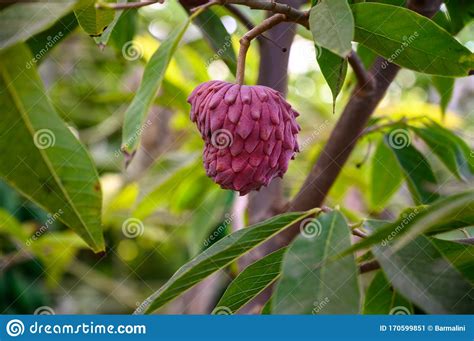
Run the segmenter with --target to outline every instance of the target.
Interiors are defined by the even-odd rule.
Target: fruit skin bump
[[[237,191],[244,195],[263,186],[267,186],[273,178],[283,176],[287,170],[289,162],[299,150],[297,135],[301,128],[295,120],[299,115],[284,98],[279,92],[264,86],[248,86],[219,81],[210,81],[201,84],[195,88],[187,100],[191,105],[190,118],[197,126],[205,143],[203,161],[207,175],[223,188]]]

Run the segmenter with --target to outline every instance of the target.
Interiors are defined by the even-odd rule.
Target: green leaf
[[[384,315],[389,314],[413,314],[413,308],[410,302],[408,301],[396,291],[391,286],[387,280],[383,271],[378,271],[372,281],[366,293],[363,310],[363,314],[372,314],[370,315],[380,314]]]
[[[417,149],[410,145],[411,139],[406,129],[401,128],[393,130],[384,137],[386,143],[394,153],[399,164],[402,169],[412,196],[416,204],[427,204],[436,200],[440,196],[434,191],[437,187],[437,181],[431,167],[426,159]]]
[[[395,289],[427,313],[432,314],[472,314],[474,310],[473,285],[463,277],[459,271],[442,255],[428,237],[420,236],[395,253],[389,246],[384,247],[378,246],[373,248],[373,252],[385,273]]]
[[[225,307],[234,313],[255,297],[279,278],[280,274],[280,268],[285,250],[287,249],[283,248],[270,254],[251,264],[240,273],[232,282],[228,287],[224,294],[215,307]]]
[[[108,26],[114,20],[115,14],[115,9],[98,9],[95,7],[96,3],[96,0],[80,0],[74,11],[79,24],[82,28],[89,36],[94,37],[100,37],[104,32]]]
[[[370,69],[374,62],[377,56],[377,54],[373,51],[363,45],[359,44],[357,47],[357,53],[359,57],[364,65],[366,69]]]
[[[164,77],[166,70],[181,39],[190,24],[194,16],[190,16],[186,22],[177,29],[170,33],[167,39],[162,43],[146,65],[141,83],[137,92],[132,102],[125,113],[125,119],[123,128],[122,145],[122,150],[131,155],[136,149],[139,143],[139,133],[142,128],[143,122],[153,101],[156,94],[160,87]]]
[[[403,180],[403,174],[396,158],[390,148],[386,144],[384,140],[381,140],[377,145],[371,164],[370,194],[371,206],[377,209],[383,209],[386,205],[386,204],[392,196],[399,188]]]
[[[296,212],[279,215],[260,223],[233,233],[220,240],[180,268],[168,281],[168,282],[141,304],[135,313],[150,313],[162,306],[218,270],[227,266],[249,251],[275,235],[303,219],[317,212],[317,208],[306,212]]]
[[[34,62],[39,65],[46,55],[74,30],[78,25],[75,15],[72,11],[63,17],[62,17],[49,28],[29,38],[26,42],[34,57]]]
[[[354,37],[354,19],[350,8],[346,0],[322,0],[315,6],[310,9],[309,23],[310,29],[312,33],[314,41],[317,45],[321,46],[344,58],[348,56],[352,49],[351,43]]]
[[[236,61],[237,59],[232,45],[231,36],[227,31],[218,15],[211,9],[207,9],[195,18],[194,22],[199,26],[203,33],[205,39],[216,53],[211,61],[218,58],[223,60],[235,76],[236,71]],[[210,60],[206,63],[209,64]]]
[[[417,135],[423,139],[425,143],[429,146],[431,150],[456,177],[460,180],[466,180],[472,177],[471,167],[473,158],[470,155],[470,149],[464,141],[453,133],[434,122],[432,121],[426,123],[426,128],[422,127],[413,127],[411,128]]]
[[[440,97],[440,105],[442,112],[443,118],[447,108],[452,96],[454,88],[455,79],[454,78],[434,76],[432,78],[432,83],[438,93]]]
[[[94,251],[102,251],[104,247],[100,218],[101,214],[101,191],[98,176],[91,159],[86,150],[61,120],[49,102],[41,81],[34,67],[26,69],[25,65],[32,59],[30,51],[23,43],[5,50],[0,56],[0,105],[3,117],[0,121],[0,151],[0,176],[26,197],[53,214],[59,214],[59,219],[81,236]]]
[[[98,46],[102,47],[106,46],[120,18],[124,11],[122,10],[114,10],[114,15],[113,19],[108,25],[101,35],[97,37],[98,36],[94,37],[94,40]],[[127,0],[118,0],[117,2],[118,4],[122,4],[127,3]]]
[[[59,0],[54,2],[22,3],[13,4],[0,12],[0,21],[2,25],[0,32],[0,49],[6,48],[20,42],[23,42],[34,35],[50,27],[60,18],[72,10],[77,0]]]
[[[445,2],[446,7],[447,7],[451,24],[451,33],[455,34],[459,33],[462,29],[474,19],[474,3],[470,0],[450,0]]]
[[[347,60],[337,55],[326,49],[320,47],[316,45],[317,56],[317,60],[322,73],[327,83],[331,90],[333,98],[333,109],[334,107],[335,101],[342,88],[346,76],[347,70]]]
[[[110,39],[111,43],[115,46],[115,48],[121,51],[126,43],[133,41],[137,29],[137,25],[138,17],[137,19],[138,12],[133,9],[128,9],[123,11],[114,28],[110,35]]]
[[[197,173],[202,167],[202,163],[194,157],[189,160],[187,160],[171,171],[148,193],[142,198],[133,212],[133,216],[139,219],[143,219],[150,215],[161,204],[168,199],[175,189],[178,183],[183,179],[187,177],[191,174]]]
[[[471,284],[474,284],[474,246],[470,245],[466,245],[450,241],[442,240],[433,238],[432,242],[439,251],[443,254],[445,258],[455,266],[459,272],[461,272],[465,278],[471,282]]]
[[[334,261],[327,261],[332,257],[337,255],[351,245],[351,232],[342,214],[338,210],[322,215],[317,219],[303,221],[303,231],[289,247],[284,257],[281,276],[272,299],[272,313],[277,314],[356,314],[360,312],[360,298],[358,278],[358,270],[353,253]]]
[[[351,247],[342,253],[342,255],[364,249],[380,242],[384,246],[395,239],[394,249],[402,247],[419,235],[425,233],[439,233],[450,229],[456,229],[460,227],[462,221],[466,220],[468,224],[474,220],[474,192],[466,192],[449,196],[438,200],[430,206],[415,207],[405,210],[396,221],[392,222],[380,223],[376,225],[370,225],[368,227],[377,226],[376,230],[366,238]]]
[[[353,11],[355,22],[355,33],[354,40],[368,47],[388,60],[402,67],[424,73],[443,76],[458,77],[468,76],[470,70],[474,68],[474,55],[447,32],[429,19],[406,8],[376,3],[360,3],[351,6]]]

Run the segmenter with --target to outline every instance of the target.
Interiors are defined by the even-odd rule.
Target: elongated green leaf
[[[146,66],[140,86],[133,100],[125,114],[125,120],[123,128],[122,145],[122,150],[130,154],[134,152],[139,143],[139,138],[138,133],[141,129],[141,127],[156,94],[160,87],[164,77],[166,70],[181,39],[191,22],[193,16],[191,16],[182,26],[172,32],[163,43],[159,47],[153,55]]]
[[[443,117],[444,117],[447,108],[452,96],[454,88],[455,79],[454,78],[434,76],[432,78],[432,82],[440,97],[440,105]]]
[[[347,72],[347,60],[337,55],[326,49],[316,46],[318,64],[325,79],[327,83],[331,90],[333,98],[333,105],[337,97],[341,90],[345,80]]]
[[[2,110],[2,118],[0,124],[0,176],[29,199],[53,214],[58,215],[58,219],[70,227],[84,239],[93,250],[100,251],[104,249],[104,244],[100,222],[101,212],[101,191],[97,173],[90,157],[84,148],[58,116],[49,102],[40,79],[34,67],[28,68],[24,66],[33,58],[25,44],[19,44],[8,49],[0,55],[0,106]]]
[[[313,38],[316,44],[325,48],[344,58],[352,51],[351,43],[354,37],[354,19],[350,8],[346,0],[322,0],[310,10],[309,23]]]
[[[462,276],[460,272],[442,255],[428,237],[420,236],[401,249],[395,252],[388,247],[377,246],[372,249],[383,270],[396,290],[426,312],[432,314],[474,314],[474,298],[472,294],[474,288],[472,284]]]
[[[114,45],[117,50],[121,51],[126,43],[133,41],[137,29],[138,13],[135,9],[128,9],[123,11],[115,26],[110,35],[110,42]]]
[[[383,271],[378,271],[366,292],[363,310],[363,314],[384,314],[382,315],[391,314],[413,314],[413,308],[411,303],[393,289],[387,280]]]
[[[281,276],[272,299],[272,313],[277,314],[356,314],[360,312],[360,297],[358,279],[358,270],[353,253],[337,260],[325,262],[330,258],[338,254],[351,245],[351,232],[342,214],[336,210],[311,221],[307,221],[306,228],[289,247],[284,257]]]
[[[403,174],[396,158],[389,147],[386,144],[384,140],[381,140],[377,146],[372,160],[371,169],[370,192],[371,206],[376,209],[383,209],[388,201],[400,186],[403,180]]]
[[[395,129],[384,137],[386,143],[394,153],[398,162],[402,169],[412,196],[416,204],[427,204],[436,200],[440,196],[435,192],[437,185],[437,181],[430,165],[423,155],[415,148],[410,145],[410,138],[407,131],[404,129]]]
[[[255,297],[266,288],[276,281],[280,274],[280,269],[284,253],[287,249],[283,248],[264,257],[245,268],[232,282],[227,289],[222,297],[217,304],[216,307],[225,307],[234,313]]]
[[[456,267],[458,271],[462,273],[465,278],[471,282],[471,284],[474,284],[474,246],[461,244],[460,243],[433,238],[432,242],[439,251]]]
[[[23,42],[34,35],[48,28],[52,25],[60,18],[72,10],[77,0],[59,0],[54,2],[40,3],[18,3],[10,6],[0,12],[0,49],[6,48],[19,42]]]
[[[96,0],[79,0],[78,6],[75,9],[75,14],[79,24],[82,28],[89,36],[94,37],[100,37],[104,32],[108,26],[114,20],[115,14],[115,10],[111,9],[97,9],[95,5],[96,5]]]
[[[227,266],[255,247],[283,230],[316,212],[318,210],[311,210],[306,212],[296,212],[279,215],[263,222],[238,231],[221,239],[182,267],[170,278],[166,284],[142,303],[135,313],[150,313],[157,309],[218,270]]]
[[[199,26],[203,33],[205,39],[211,46],[215,53],[214,57],[206,63],[209,64],[212,60],[222,59],[226,64],[234,75],[236,71],[236,61],[237,59],[232,45],[231,36],[226,30],[219,16],[211,9],[207,9],[195,18],[194,22]]]
[[[474,55],[448,33],[429,19],[421,15],[402,7],[373,3],[360,3],[351,6],[353,11],[355,22],[355,33],[354,40],[368,47],[387,59],[391,62],[406,68],[425,73],[443,76],[458,77],[467,76],[470,70],[474,68]]]
[[[415,127],[412,128],[417,135],[421,137],[430,148],[439,158],[448,169],[460,180],[468,180],[472,175],[470,165],[470,159],[472,159],[469,154],[465,152],[465,148],[469,149],[465,142],[448,130],[435,123],[428,123],[426,128],[420,127],[421,128]]]
[[[41,63],[45,56],[75,29],[78,25],[75,15],[72,11],[58,20],[49,28],[29,38],[26,42],[34,57],[34,62],[37,64]]]

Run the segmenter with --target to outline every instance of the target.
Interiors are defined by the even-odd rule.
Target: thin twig
[[[206,3],[195,7],[190,9],[191,14],[192,13],[196,13],[198,11],[203,11],[207,9],[212,6],[216,5],[221,4],[221,1],[219,0],[212,0]]]
[[[118,10],[127,9],[138,8],[158,3],[162,3],[165,1],[163,0],[148,0],[150,1],[132,2],[120,4],[117,3],[113,4],[111,3],[97,2],[95,6],[98,9],[111,9]]]
[[[369,236],[366,233],[357,228],[356,228],[352,230],[352,234],[355,236],[357,236],[361,238],[366,238]]]
[[[286,20],[286,16],[283,14],[276,14],[266,19],[260,24],[256,26],[251,30],[246,33],[240,40],[240,47],[238,59],[237,64],[237,84],[244,84],[245,68],[245,63],[247,52],[249,48],[251,40],[276,25]]]
[[[366,273],[371,271],[376,270],[380,268],[380,265],[378,261],[377,260],[373,260],[360,265],[359,270],[361,274]]]

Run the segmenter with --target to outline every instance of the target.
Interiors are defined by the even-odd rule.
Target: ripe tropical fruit
[[[207,175],[223,188],[238,191],[243,195],[267,185],[275,177],[282,177],[287,170],[289,161],[299,150],[297,139],[297,133],[301,130],[295,119],[299,115],[283,97],[280,93],[268,87],[262,86],[249,86],[229,83],[221,81],[211,81],[201,84],[192,92],[188,99],[191,106],[190,118],[197,126],[205,143],[203,159]]]

